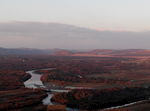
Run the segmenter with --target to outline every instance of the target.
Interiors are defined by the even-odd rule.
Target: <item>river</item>
[[[24,82],[24,84],[26,88],[30,88],[34,89],[37,88],[41,88],[45,90],[49,90],[49,88],[48,88],[42,83],[41,78],[42,75],[35,72],[35,71],[40,70],[52,70],[55,68],[48,68],[44,69],[40,69],[28,71],[25,72],[28,73],[31,75],[31,78]],[[43,105],[52,105],[55,103],[52,103],[51,99],[53,95],[53,92],[67,92],[70,90],[56,89],[50,89],[49,93],[48,91],[47,94],[48,96],[42,100]],[[78,109],[74,109],[66,107],[68,108],[65,110],[70,111],[78,111]]]
[[[41,76],[43,75],[36,73],[35,72],[35,71],[40,70],[52,70],[55,68],[48,68],[46,69],[40,69],[28,71],[25,73],[29,73],[31,76],[31,78],[24,82],[25,87],[30,88],[34,88],[32,89],[37,88],[42,88],[46,90],[50,90],[45,86],[44,85],[41,80]],[[53,97],[53,92],[67,92],[70,90],[56,89],[51,89],[49,93],[48,91],[47,94],[48,96],[42,100],[43,105],[53,105],[53,103],[51,101],[52,95]],[[123,105],[119,106],[112,107],[110,108],[106,108],[100,111],[104,111],[109,109],[113,109],[125,107],[133,105],[139,103],[141,103],[148,100],[141,100],[143,101],[139,101]],[[66,88],[77,89],[85,88],[84,89],[86,88],[82,87],[78,87],[66,86]],[[67,108],[67,111],[78,111],[78,109]]]
[[[30,71],[25,72],[28,73],[31,75],[31,78],[24,82],[25,87],[28,88],[33,88],[33,89],[37,88],[41,88],[45,90],[49,90],[43,83],[41,80],[41,77],[42,75],[34,72],[38,70],[32,70]],[[46,93],[49,95],[47,97],[42,100],[44,101],[42,101],[44,105],[49,105],[53,103],[50,101],[53,95],[52,91],[53,92],[67,92],[70,90],[65,90],[51,89],[50,92]],[[53,68],[48,68],[46,69],[38,69],[41,70],[53,70]]]

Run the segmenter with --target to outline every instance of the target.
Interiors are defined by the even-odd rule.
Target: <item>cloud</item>
[[[13,22],[9,23],[0,23],[0,46],[3,47],[16,47],[37,48],[56,48],[77,49],[95,49],[99,48],[104,49],[102,48],[109,49],[118,49],[135,48],[139,48],[150,49],[150,43],[149,45],[150,37],[150,32],[126,32],[106,31],[98,31],[85,28],[78,27],[70,25],[54,23],[50,23],[30,22]]]

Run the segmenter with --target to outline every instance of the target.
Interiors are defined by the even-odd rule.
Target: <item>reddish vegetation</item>
[[[7,104],[11,108],[16,108],[25,107],[29,106],[33,104],[38,104],[45,95],[42,91],[37,91],[26,89],[25,91],[24,88],[23,81],[27,80],[30,76],[24,72],[33,69],[50,68],[57,68],[52,71],[38,71],[43,74],[42,81],[48,83],[53,83],[65,86],[65,85],[76,86],[83,86],[98,89],[110,88],[110,89],[114,88],[141,86],[149,86],[150,82],[150,58],[137,58],[121,57],[71,57],[56,56],[40,55],[36,56],[26,55],[21,56],[0,56],[0,79],[1,77],[0,84],[0,96],[4,95],[4,98],[0,98],[2,102],[3,106],[7,107]],[[90,96],[90,93],[81,92],[74,95],[77,100],[83,97]],[[15,101],[17,105],[12,106],[9,102]],[[60,99],[58,101],[67,102],[67,99]],[[95,54],[100,53],[99,51],[94,51]],[[112,51],[105,51],[105,53],[109,53]],[[68,52],[63,52],[64,56]],[[19,93],[13,93],[17,91]],[[5,96],[7,95],[13,95],[11,96]],[[28,98],[29,94],[31,96]],[[22,100],[24,102],[19,102]],[[126,53],[121,52],[124,54]]]
[[[150,88],[141,88],[135,87],[137,88],[127,88],[121,89],[115,88],[111,89],[99,90],[98,89],[96,90],[92,89],[88,90],[84,89],[80,90],[72,90],[71,92],[65,93],[59,93],[54,95],[52,99],[52,101],[67,105],[67,106],[76,108],[85,109],[91,109],[89,110],[95,109],[99,109],[104,108],[126,104],[142,100],[147,99],[150,97],[149,91],[150,93]]]
[[[88,86],[94,86],[98,87],[98,83],[100,87],[103,84],[107,86],[114,85],[120,87],[124,86],[128,86],[129,87],[138,85],[143,84],[143,82],[147,84],[150,82],[150,75],[145,73],[150,72],[149,67],[150,69],[150,64],[148,63],[140,63],[137,61],[141,61],[144,59],[141,59],[121,58],[95,58],[86,57],[88,58],[78,57],[67,57],[69,58],[63,57],[57,57],[59,58],[54,58],[55,63],[52,61],[50,65],[56,68],[56,70],[50,71],[44,71],[39,73],[43,73],[45,74],[41,77],[43,82],[47,82],[54,83],[60,85],[66,85],[70,84],[72,85],[79,86],[83,84],[84,84],[85,87],[87,83]],[[149,61],[147,60],[149,59],[145,60],[143,61]],[[79,75],[83,77],[79,77],[79,76]]]
[[[1,57],[0,58],[0,79],[0,109],[1,111],[12,110],[16,110],[23,111],[24,109],[24,108],[29,110],[30,109],[34,109],[32,110],[35,111],[42,109],[43,110],[45,109],[46,111],[46,108],[37,104],[40,104],[44,97],[48,96],[47,95],[46,93],[40,90],[25,89],[24,86],[23,82],[30,78],[31,77],[30,75],[25,73],[25,70],[34,68],[33,67],[33,65],[37,63],[35,62],[32,64],[30,64],[24,61],[29,59],[27,59],[22,57],[12,56],[3,56]],[[34,107],[32,106],[36,105],[36,108],[31,108],[30,106]],[[30,62],[32,63],[30,58],[28,62]],[[39,67],[37,64],[35,67]],[[29,109],[27,108],[29,107]]]
[[[131,111],[127,109],[113,109],[111,110],[104,110],[107,111]]]
[[[0,110],[2,111],[6,110],[10,110],[18,108],[23,108],[21,107],[29,106],[41,103],[41,101],[44,97],[48,96],[43,91],[39,90],[23,89],[18,89],[16,90],[0,91]]]
[[[66,108],[66,106],[62,105],[50,105],[47,107],[47,111],[67,111]]]
[[[75,52],[66,50],[62,50],[56,51],[55,55],[60,56],[81,56],[96,57],[149,57],[150,55],[150,50],[138,49],[133,49],[119,50],[103,49],[98,49],[94,50],[88,51],[81,52],[83,51],[77,51]]]
[[[14,89],[23,88],[24,86],[23,81],[24,81],[30,78],[30,75],[25,73],[24,71],[9,70],[0,70],[0,78],[2,78],[0,81],[0,91],[6,90],[10,90]]]
[[[0,79],[1,77],[0,84],[0,110],[3,111],[10,110],[8,111],[15,109],[22,108],[37,104],[41,103],[41,100],[45,97],[47,96],[46,93],[40,90],[25,89],[24,86],[23,82],[31,77],[30,76],[30,75],[25,73],[24,71],[14,70],[0,70]],[[22,111],[21,109],[19,110]]]

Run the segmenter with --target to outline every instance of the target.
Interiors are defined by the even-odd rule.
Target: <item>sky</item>
[[[52,22],[59,23],[70,24],[83,27],[90,28],[102,31],[104,30],[119,31],[149,31],[150,29],[150,0],[0,0],[0,22],[21,21],[27,21],[48,22]]]
[[[31,48],[50,49],[54,48],[73,49],[150,49],[150,43],[149,45],[150,37],[150,0],[0,0],[0,47],[15,48],[21,48],[19,47],[27,48]]]

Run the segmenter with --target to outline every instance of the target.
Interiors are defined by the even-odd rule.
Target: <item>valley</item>
[[[106,110],[118,111],[135,111],[136,102],[144,100],[143,102],[137,103],[143,106],[149,104],[148,98],[150,97],[149,93],[150,83],[150,56],[144,55],[147,57],[137,55],[137,57],[121,56],[117,57],[113,57],[105,56],[107,57],[79,56],[74,56],[50,55],[46,54],[42,55],[10,55],[0,55],[0,79],[0,94],[1,100],[0,105],[0,109],[3,110],[16,111],[14,110],[24,111],[28,110],[39,111],[54,110],[54,107],[60,107],[64,110],[73,111],[70,109],[68,110],[67,107],[80,110],[102,110],[106,108]],[[118,108],[115,106],[120,106],[126,104],[135,103],[135,104]],[[39,78],[41,82],[37,81],[36,83],[33,82]],[[32,72],[38,77],[31,78],[33,77]],[[115,107],[117,108],[112,109],[108,109],[111,107]],[[57,103],[59,104],[52,104],[52,102]],[[52,95],[46,95],[52,93]]]

